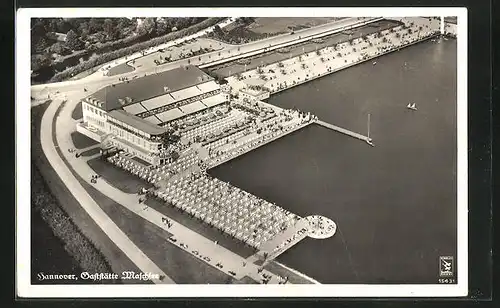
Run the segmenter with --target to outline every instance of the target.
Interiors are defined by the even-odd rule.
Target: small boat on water
[[[417,111],[415,110],[417,110],[416,105],[415,103],[411,104],[410,102],[406,107],[409,109]]]
[[[375,61],[371,64],[376,65],[377,63],[377,61]]]

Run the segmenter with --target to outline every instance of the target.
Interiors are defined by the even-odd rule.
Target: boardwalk
[[[262,245],[258,254],[262,258],[265,252],[269,255],[265,259],[264,265],[276,258],[287,250],[292,247],[303,239],[308,236],[309,222],[305,219],[300,219],[294,227],[288,229]]]
[[[367,142],[371,141],[371,138],[368,137],[351,131],[344,128],[339,127],[329,123],[319,120],[316,121],[317,124],[335,131],[345,134],[350,136],[364,141]]]

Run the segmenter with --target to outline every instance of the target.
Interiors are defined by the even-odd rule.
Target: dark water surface
[[[371,112],[371,136],[376,146],[372,148],[363,142],[316,125],[311,126],[229,162],[211,171],[213,175],[303,216],[318,214],[329,217],[337,223],[338,229],[334,237],[324,240],[305,239],[279,257],[278,261],[298,270],[324,283],[436,283],[439,276],[439,256],[456,255],[456,40],[444,40],[439,43],[428,41],[379,58],[376,65],[367,62],[285,91],[270,98],[269,103],[286,108],[294,107],[317,114],[321,120],[365,134],[367,133],[367,115]],[[415,102],[419,111],[414,112],[404,107],[410,102]]]

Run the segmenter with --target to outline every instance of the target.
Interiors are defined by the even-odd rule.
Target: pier
[[[368,137],[351,131],[347,129],[339,127],[329,123],[319,120],[316,121],[317,124],[329,129],[339,132],[358,139],[362,140],[366,142],[370,142],[371,140],[372,139]]]
[[[257,254],[262,261],[263,259],[263,266],[276,258],[283,253],[308,236],[309,232],[309,222],[305,219],[300,219],[294,227],[290,228],[279,234],[270,240],[262,244]],[[268,255],[264,258],[264,254]]]

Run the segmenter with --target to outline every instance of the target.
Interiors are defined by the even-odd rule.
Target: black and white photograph
[[[20,296],[31,297],[332,297],[467,296],[467,9],[449,8],[181,8],[20,9],[17,13],[17,121],[17,186],[26,188],[17,194],[17,288]]]

